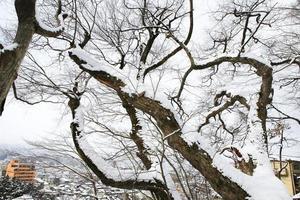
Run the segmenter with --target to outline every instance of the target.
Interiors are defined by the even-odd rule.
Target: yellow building
[[[7,164],[6,169],[6,173],[5,175],[16,180],[18,180],[28,182],[34,182],[36,175],[35,166],[32,164],[27,163],[23,163],[18,160],[12,160]]]
[[[300,192],[300,161],[291,161],[293,160],[282,161],[280,167],[280,161],[274,160],[272,161],[272,165],[276,174],[276,176],[280,178],[287,188],[290,195],[294,195]],[[279,177],[279,173],[280,171],[280,175]]]

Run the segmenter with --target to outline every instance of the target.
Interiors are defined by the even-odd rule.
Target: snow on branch
[[[78,132],[77,136],[77,140],[80,146],[80,147],[89,158],[90,158],[100,171],[102,171],[107,177],[108,178],[118,181],[129,179],[136,179],[137,174],[134,171],[130,170],[120,170],[115,168],[106,161],[97,153],[89,142],[89,135],[85,134],[84,131],[84,118],[83,107],[84,106],[80,105],[75,109],[73,123],[76,124],[76,131]],[[146,180],[149,181],[151,180]]]
[[[50,27],[43,23],[39,14],[38,10],[36,10],[35,21],[35,31],[36,33],[46,37],[56,37],[60,35],[64,30],[65,29],[64,20],[68,15],[68,13],[66,13],[62,12],[61,7],[61,1],[59,1],[59,5],[58,10],[56,15],[58,26],[59,27]]]
[[[147,171],[142,171],[138,173],[135,171],[127,169],[121,170],[112,166],[99,155],[99,153],[95,151],[93,146],[89,143],[89,136],[91,136],[84,133],[84,115],[82,105],[80,105],[80,99],[71,97],[69,102],[69,106],[72,111],[73,115],[73,121],[71,124],[72,135],[73,139],[76,149],[81,157],[100,179],[103,183],[111,186],[118,187],[126,189],[159,190],[165,190],[160,188],[158,182],[162,182],[162,178],[160,173],[153,167]]]
[[[99,61],[92,57],[84,50],[78,46],[77,47],[70,50],[69,53],[70,55],[75,56],[79,59],[79,63],[80,61],[82,66],[83,67],[87,70],[92,71],[101,71],[105,72],[109,74],[114,74],[117,78],[118,79],[125,83],[126,81],[126,74],[124,74],[124,72],[118,68],[110,67],[105,65],[101,65]]]
[[[89,72],[95,78],[103,84],[117,91],[121,91],[125,92],[129,94],[137,94],[141,96],[146,96],[151,97],[148,93],[152,86],[148,84],[141,79],[136,80],[136,74],[132,73],[132,71],[125,69],[122,70],[116,67],[108,66],[106,64],[102,64],[100,61],[93,57],[86,51],[78,46],[77,46],[69,51],[69,55],[74,62],[83,70]],[[164,107],[176,113],[174,110],[173,106],[170,101],[166,98],[164,93],[158,91],[155,96],[155,100],[159,101]],[[181,120],[176,114],[175,117],[178,123],[182,124]]]
[[[98,168],[98,169],[104,173],[107,178],[112,179],[115,181],[121,181],[132,180],[150,182],[155,183],[154,179],[161,180],[162,180],[161,176],[157,170],[153,168],[149,169],[149,171],[142,171],[137,173],[136,171],[129,169],[119,169],[114,167],[100,156],[98,152],[95,151],[93,146],[90,144],[88,135],[85,135],[77,139],[81,148],[84,152],[93,162]]]
[[[152,164],[151,160],[147,156],[148,153],[144,145],[143,139],[138,135],[139,131],[142,127],[139,125],[139,121],[136,115],[136,111],[134,107],[126,100],[120,92],[126,84],[124,82],[128,81],[128,79],[123,79],[121,71],[117,68],[108,67],[105,65],[100,66],[99,62],[90,56],[81,48],[77,47],[78,48],[73,49],[69,52],[72,59],[83,68],[90,71],[90,73],[97,72],[102,76],[98,76],[98,80],[102,80],[103,83],[111,87],[113,84],[113,88],[117,91],[117,94],[122,102],[122,104],[128,115],[131,121],[132,127],[132,131],[129,136],[136,145],[138,149],[137,155],[141,160],[147,169],[150,169]],[[116,72],[121,76],[113,77],[109,74],[116,74]]]
[[[275,62],[271,62],[272,67],[273,66],[276,66],[285,64],[287,65],[282,68],[283,69],[284,69],[289,66],[293,64],[298,64],[296,65],[300,66],[300,55],[296,55],[292,57],[287,59]]]
[[[10,52],[15,50],[18,46],[18,43],[14,43],[6,46],[3,46],[0,44],[2,48],[0,48],[0,55],[6,52]]]
[[[256,98],[252,99],[249,105],[243,97],[236,96],[237,99],[229,103],[233,105],[234,101],[238,101],[246,107],[249,111],[249,130],[250,144],[248,145],[251,149],[245,151],[251,154],[256,166],[251,176],[236,168],[220,154],[214,156],[209,154],[205,148],[199,149],[193,145],[189,145],[181,136],[181,131],[180,126],[177,122],[174,113],[170,110],[166,108],[159,102],[146,96],[133,93],[128,95],[123,89],[126,85],[126,78],[120,74],[119,69],[103,66],[96,60],[91,58],[84,50],[78,48],[70,52],[70,57],[84,70],[90,73],[95,79],[122,94],[125,99],[135,108],[144,112],[152,116],[156,121],[159,127],[164,134],[165,138],[170,146],[179,152],[209,180],[213,188],[218,189],[218,185],[214,185],[214,181],[211,177],[212,174],[217,174],[222,173],[219,176],[220,180],[227,182],[232,181],[238,184],[246,192],[245,196],[249,195],[254,200],[263,200],[267,195],[275,200],[291,199],[283,185],[275,176],[272,169],[267,155],[267,151],[264,139],[264,127],[266,116],[266,106],[272,101],[269,97],[272,91],[272,70],[269,66],[262,62],[253,58],[245,57],[221,57],[214,60],[201,66],[198,65],[199,68],[205,68],[226,62],[248,64],[254,67],[258,76],[262,77],[262,83],[260,91],[261,95]],[[234,192],[237,188],[229,188]],[[212,164],[217,168],[208,167]],[[91,157],[96,155],[91,153]],[[202,167],[207,165],[207,169]],[[225,187],[226,183],[221,186]],[[225,105],[221,105],[220,109]],[[242,192],[240,189],[236,191]],[[87,153],[90,150],[86,149]],[[101,161],[98,165],[101,165]]]
[[[207,152],[202,149],[200,149],[194,144],[188,144],[182,136],[181,126],[177,120],[176,113],[164,106],[161,102],[147,96],[143,93],[129,93],[123,89],[126,85],[126,80],[117,73],[116,74],[116,69],[103,66],[97,60],[93,59],[82,50],[78,48],[69,52],[70,58],[83,70],[89,73],[99,82],[114,90],[125,98],[127,102],[131,104],[136,109],[146,113],[153,117],[171,148],[179,152],[209,181],[213,188],[224,196],[230,197],[238,192],[243,198],[248,196],[247,192],[243,190],[234,183],[228,184],[231,180],[227,177],[222,175],[221,172],[212,166],[212,157]]]
[[[224,158],[221,154],[216,154],[213,160],[214,165],[228,177],[232,180],[237,183],[249,193],[251,197],[250,200],[265,200],[266,197],[273,200],[291,200],[287,190],[283,184],[275,175],[270,163],[267,153],[265,143],[264,145],[263,130],[261,124],[261,120],[257,116],[257,108],[256,103],[258,100],[258,98],[253,98],[250,103],[250,108],[248,121],[250,132],[249,131],[250,142],[247,146],[248,148],[243,150],[250,153],[255,163],[255,168],[252,176],[246,174],[242,172],[227,161]]]

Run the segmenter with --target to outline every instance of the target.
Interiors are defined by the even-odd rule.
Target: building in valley
[[[19,160],[11,160],[7,165],[6,167],[5,174],[7,176],[10,178],[21,181],[30,182],[34,182],[36,175],[35,167],[33,164],[22,162]]]

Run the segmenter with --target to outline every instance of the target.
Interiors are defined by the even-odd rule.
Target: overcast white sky
[[[39,139],[40,137],[51,136],[51,133],[57,133],[69,131],[70,116],[65,116],[62,120],[63,106],[47,104],[42,104],[31,106],[15,100],[11,95],[7,101],[3,115],[0,119],[0,144],[25,144],[24,139],[31,140]],[[14,0],[0,0],[0,27],[13,28],[17,23],[16,14],[14,8]],[[197,30],[199,31],[201,27],[207,25],[208,17],[201,8],[208,8],[208,4],[209,0],[202,1],[201,6],[198,4],[195,5],[195,19],[197,19],[198,27],[194,34],[198,37]],[[11,41],[6,41],[0,34],[0,43],[8,44]]]
[[[69,131],[69,123],[71,119],[70,116],[65,117],[62,119],[63,106],[47,104],[42,104],[31,106],[25,104],[21,102],[17,102],[10,96],[7,101],[4,113],[2,117],[0,117],[0,144],[20,144],[24,143],[23,139],[38,139],[39,137],[50,136],[53,132],[57,133]],[[212,9],[214,5],[217,1],[202,0],[200,5],[199,1],[195,0],[195,31],[193,37],[199,41],[199,38],[203,39],[203,28],[209,25],[209,18],[204,13]],[[0,0],[0,27],[13,27],[10,25],[17,24],[17,22],[13,4],[14,0]],[[0,35],[0,42],[6,44],[10,41],[4,41],[4,37]]]
[[[0,118],[0,144],[9,144],[16,145],[25,144],[24,139],[31,140],[36,140],[42,137],[51,137],[52,133],[58,133],[62,132],[69,131],[69,121],[71,120],[70,116],[66,116],[62,119],[63,105],[43,104],[35,105],[33,106],[27,105],[21,102],[17,102],[11,95],[7,100],[4,113]],[[14,0],[0,0],[0,27],[10,27],[17,23],[13,4]],[[6,44],[11,41],[6,41],[0,34],[0,42]]]
[[[32,106],[22,103],[11,100],[7,103],[4,114],[0,119],[1,135],[0,144],[20,144],[24,143],[23,139],[31,140],[35,140],[40,137],[51,136],[51,133],[57,132],[68,131],[69,127],[67,123],[67,119],[72,120],[67,116],[63,122],[62,115],[60,114],[60,110],[62,106],[55,105],[41,104]]]

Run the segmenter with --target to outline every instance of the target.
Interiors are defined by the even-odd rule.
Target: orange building
[[[27,163],[23,163],[18,160],[11,160],[6,167],[6,173],[5,175],[16,180],[24,181],[29,182],[34,182],[34,180],[36,176],[35,166],[32,164]]]

